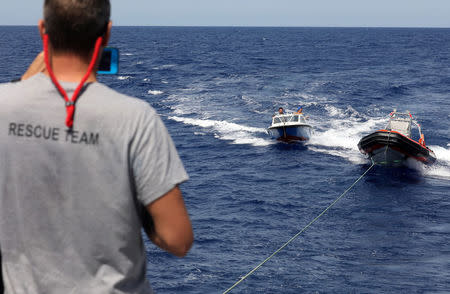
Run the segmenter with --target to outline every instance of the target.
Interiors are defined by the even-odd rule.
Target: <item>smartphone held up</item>
[[[97,73],[100,74],[109,74],[111,75],[118,74],[119,68],[119,52],[118,48],[111,47],[107,47],[103,49],[103,50],[99,65],[99,67]]]

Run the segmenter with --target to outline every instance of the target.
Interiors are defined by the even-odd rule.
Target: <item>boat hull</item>
[[[312,131],[312,127],[308,125],[303,125],[299,126],[287,126],[273,127],[269,127],[268,132],[271,137],[279,141],[287,142],[302,141],[307,141],[310,139]]]
[[[362,138],[358,144],[359,150],[364,154],[368,155],[374,163],[379,165],[398,166],[405,164],[406,160],[410,158],[425,164],[433,164],[437,158],[432,150],[405,136],[398,132],[383,130],[379,130]]]

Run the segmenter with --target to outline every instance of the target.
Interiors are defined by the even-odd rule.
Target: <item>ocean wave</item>
[[[409,89],[407,85],[399,84],[394,84],[387,88],[386,91],[389,96],[398,95],[403,95],[408,93]]]
[[[130,76],[118,76],[117,79],[120,80],[127,80],[133,78]]]

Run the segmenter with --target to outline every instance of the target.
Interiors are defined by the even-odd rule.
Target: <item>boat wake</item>
[[[213,133],[216,138],[232,142],[232,144],[247,144],[255,146],[265,146],[275,143],[270,140],[263,137],[267,136],[266,129],[246,126],[226,121],[207,119],[200,119],[172,116],[168,116],[169,119],[188,125],[197,126],[209,131]]]
[[[253,115],[260,117],[266,117],[269,113],[258,113],[256,109],[266,110],[261,106],[258,107],[254,100],[246,96],[236,96],[232,98],[223,98],[218,95],[212,95],[209,89],[215,85],[210,82],[201,82],[184,89],[180,89],[179,93],[170,95],[162,101],[172,110],[167,118],[181,123],[197,127],[194,131],[195,135],[206,134],[212,134],[216,139],[228,141],[232,144],[243,144],[255,146],[266,146],[274,143],[267,134],[266,128],[257,126],[264,126],[263,122],[257,125],[251,123],[262,121],[256,118],[250,122],[246,123],[247,118],[253,118]],[[268,124],[270,119],[266,119]]]
[[[368,161],[359,151],[357,146],[358,142],[363,135],[368,133],[374,129],[383,127],[386,122],[386,117],[370,118],[360,114],[350,106],[343,110],[330,105],[325,105],[325,109],[328,117],[325,119],[311,118],[311,124],[315,127],[315,131],[307,145],[309,149],[316,152],[320,152],[343,158],[355,164],[361,164]]]

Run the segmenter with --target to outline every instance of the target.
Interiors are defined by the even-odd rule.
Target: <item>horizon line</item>
[[[157,27],[166,28],[170,27],[177,28],[234,28],[357,28],[368,29],[372,28],[375,29],[379,28],[394,29],[450,29],[450,27],[432,26],[306,26],[308,25],[302,26],[289,26],[257,25],[114,25],[113,23],[113,27],[150,27],[159,28]],[[37,27],[37,25],[21,24],[0,24],[0,26],[7,27]]]

